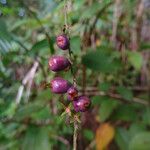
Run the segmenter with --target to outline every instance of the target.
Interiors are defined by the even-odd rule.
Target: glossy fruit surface
[[[67,93],[67,97],[69,101],[73,101],[78,95],[78,91],[76,87],[72,86],[68,89]]]
[[[70,44],[69,45],[69,40],[66,35],[59,35],[58,37],[57,35],[56,42],[57,46],[61,49],[63,50],[67,50],[68,49]]]
[[[62,56],[52,56],[49,60],[49,66],[50,70],[55,71],[53,72],[58,72],[66,69],[70,67],[71,64],[70,63],[68,59]]]
[[[78,97],[74,100],[76,101],[73,101],[74,110],[77,112],[83,112],[87,111],[91,104],[91,102],[89,98],[85,96],[81,96],[79,97]]]
[[[70,82],[69,82],[66,80],[60,77],[57,77],[53,79],[50,84],[51,85],[51,89],[53,93],[62,94],[66,93],[67,91],[71,86]]]

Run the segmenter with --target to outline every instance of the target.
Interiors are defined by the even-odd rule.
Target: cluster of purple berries
[[[52,92],[58,94],[62,94],[67,93],[67,96],[68,100],[73,102],[73,106],[75,111],[78,112],[83,112],[87,111],[90,106],[91,102],[89,98],[85,96],[78,96],[78,91],[76,87],[71,84],[71,83],[64,79],[60,77],[55,77],[51,82],[50,84]],[[71,64],[69,60],[63,56],[52,56],[49,60],[49,69],[55,72],[57,72],[68,69],[71,67]],[[70,44],[69,40],[65,34],[63,35],[59,35],[56,39],[56,43],[59,48],[63,50],[68,50],[70,46]]]

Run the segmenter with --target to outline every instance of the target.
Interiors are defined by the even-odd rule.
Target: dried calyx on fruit
[[[89,98],[85,96],[79,96],[81,97],[77,97],[75,100],[74,102],[73,100],[73,106],[75,111],[78,112],[83,112],[87,111],[91,104],[91,102]]]
[[[73,101],[78,95],[78,91],[76,87],[72,86],[68,89],[67,93],[67,97],[69,101]]]
[[[66,93],[69,88],[71,87],[71,83],[64,79],[60,77],[57,77],[53,79],[50,84],[51,88],[51,89],[53,93],[62,94]]]
[[[64,50],[70,49],[69,48],[70,45],[68,37],[64,34],[62,35],[57,36],[56,41],[57,46],[61,49]]]
[[[66,69],[70,67],[71,64],[68,59],[62,56],[52,56],[49,60],[49,66],[50,70],[55,71],[53,72],[58,72]]]

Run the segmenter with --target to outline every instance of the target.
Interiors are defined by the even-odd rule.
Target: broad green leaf
[[[131,66],[132,64],[134,68],[138,70],[140,70],[142,66],[143,60],[142,55],[140,53],[136,52],[128,52],[128,59],[131,64]]]
[[[129,145],[129,150],[150,150],[150,132],[143,132],[141,133],[137,133],[132,139]]]
[[[117,92],[125,99],[131,101],[133,97],[133,95],[132,91],[123,86],[119,86],[118,88],[117,86]]]
[[[137,133],[146,131],[146,125],[142,124],[141,122],[141,124],[137,123],[133,123],[133,125],[132,123],[129,129],[129,133],[131,138],[133,138]]]
[[[47,128],[39,127],[39,128],[35,126],[30,126],[27,130],[25,136],[23,140],[22,146],[22,150],[48,150],[52,149],[50,148],[51,146],[49,142],[48,131],[48,129]]]
[[[101,102],[107,98],[104,96],[94,96],[92,99],[92,104],[98,106],[96,105],[101,105],[99,104],[103,103]]]
[[[119,129],[116,129],[115,140],[120,150],[128,150],[128,144],[130,140],[129,139],[129,134],[126,129],[121,128],[117,128]]]
[[[110,55],[107,51],[100,49],[102,50],[98,50],[90,52],[83,56],[82,61],[84,65],[91,69],[95,71],[100,71],[106,73],[111,73],[116,72],[119,68],[120,70],[121,64],[121,63],[119,59],[115,59],[112,54]]]
[[[53,39],[49,39],[49,41],[46,39],[45,39],[34,44],[30,51],[27,53],[33,54],[31,55],[41,54],[39,55],[44,55],[48,53],[48,52],[50,48],[50,53],[53,54],[54,53],[54,49],[53,44],[54,41],[53,40],[55,39],[51,38]]]
[[[114,109],[118,106],[118,102],[113,99],[112,99],[108,97],[105,97],[107,98],[103,100],[100,107],[99,112],[100,117],[100,121],[103,122],[107,119],[109,118],[109,117],[112,113]]]
[[[150,49],[150,43],[148,42],[145,42],[141,43],[141,48],[139,49],[143,50],[148,49],[146,50]]]
[[[8,41],[12,40],[11,39],[10,33],[9,32],[7,28],[6,22],[2,19],[0,17],[0,39],[6,39]]]
[[[143,116],[143,122],[146,124],[150,125],[150,108],[148,106],[147,108],[142,111],[144,111]]]
[[[137,112],[136,114],[136,110],[134,106],[129,105],[125,104],[127,105],[123,105],[119,106],[113,114],[112,119],[118,120],[129,121],[135,121],[138,117]]]
[[[72,49],[73,53],[78,54],[81,52],[81,44],[80,37],[77,36],[72,38],[71,39],[70,43],[71,42],[70,46],[71,44],[71,51]]]
[[[39,104],[35,103],[30,103],[32,104],[26,104],[25,106],[21,106],[21,108],[19,108],[16,112],[15,116],[13,116],[17,119],[23,119],[23,118],[31,116],[32,114],[42,109],[44,107],[40,105],[40,102]]]

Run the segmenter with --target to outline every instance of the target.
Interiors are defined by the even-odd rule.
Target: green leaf
[[[36,99],[44,102],[45,101],[50,100],[51,96],[51,94],[50,89],[46,88],[48,89],[43,90],[38,93],[37,94],[37,95]]]
[[[70,42],[71,42],[70,46],[71,44],[71,50],[72,50],[74,54],[80,53],[81,51],[81,46],[80,48],[81,44],[80,37],[76,36],[76,37],[71,38]]]
[[[116,129],[115,140],[117,144],[118,145],[120,150],[128,150],[129,136],[129,134],[126,129],[121,128],[117,128],[119,129]]]
[[[128,52],[128,59],[131,64],[131,66],[132,64],[134,68],[138,70],[140,70],[142,66],[143,60],[142,55],[138,52]]]
[[[18,119],[22,119],[26,117],[30,116],[34,113],[42,109],[44,107],[39,104],[35,103],[30,103],[32,104],[28,104],[24,106],[23,106],[17,110],[16,115],[15,113],[15,118]]]
[[[131,101],[133,99],[133,95],[132,91],[123,86],[119,86],[118,88],[117,86],[117,92],[125,99]]]
[[[143,118],[143,122],[146,124],[150,125],[150,108],[146,107],[148,108],[144,109]]]
[[[110,4],[111,4],[110,0],[106,0],[102,2],[97,2],[91,3],[93,4],[88,7],[86,5],[86,8],[83,12],[82,17],[81,15],[81,19],[85,19],[90,18],[96,15],[97,13],[98,12],[102,10],[103,10],[103,8],[109,5]]]
[[[105,97],[105,99],[103,99],[103,100],[100,107],[99,111],[100,117],[100,121],[103,122],[107,119],[109,118],[109,117],[112,113],[114,109],[118,106],[118,102],[113,99],[109,98],[110,97]]]
[[[34,44],[30,51],[28,53],[32,55],[36,55],[38,52],[40,55],[44,55],[49,53],[49,49],[50,49],[50,53],[53,54],[54,53],[54,49],[53,44],[54,41],[53,40],[55,39],[51,38],[53,39],[49,39],[49,41],[46,39],[40,41]]]
[[[89,18],[95,14],[99,9],[99,5],[100,6],[98,2],[96,2],[91,5],[92,6],[86,7],[86,8],[81,17],[81,19],[84,19]]]
[[[105,98],[105,96],[94,96],[92,99],[92,104],[98,106],[96,105],[100,105]]]
[[[129,150],[150,150],[150,132],[141,132],[143,133],[138,133],[134,136],[129,144]]]
[[[89,68],[95,71],[100,71],[106,73],[111,73],[116,72],[119,68],[120,70],[121,64],[121,63],[119,59],[115,59],[112,54],[110,55],[107,50],[106,52],[105,49],[103,50],[98,50],[90,52],[83,56],[82,61],[83,64]]]
[[[147,50],[150,49],[150,43],[148,42],[142,42],[141,45],[140,49],[144,50],[143,49],[145,50],[146,48]]]
[[[135,121],[138,117],[136,112],[136,108],[135,110],[134,106],[129,105],[125,104],[127,105],[122,105],[117,108],[112,117],[112,119],[118,120],[129,121]]]
[[[141,122],[141,124],[137,123],[133,123],[133,125],[132,123],[129,129],[129,133],[131,138],[133,138],[137,133],[146,131],[146,125],[142,124]]]
[[[22,146],[22,150],[50,150],[50,146],[48,134],[48,129],[46,128],[41,128],[41,127],[39,128],[34,126],[30,126],[27,130],[24,138]]]
[[[84,129],[84,137],[90,141],[94,138],[94,133],[90,130],[88,129]]]
[[[31,50],[32,51],[37,51],[41,49],[46,47],[47,49],[48,45],[48,41],[45,39],[43,40],[38,42],[34,44]]]
[[[6,25],[5,21],[2,19],[0,19],[0,39],[6,39],[8,41],[12,40],[11,39],[11,37]]]
[[[110,88],[111,84],[109,83],[104,82],[99,84],[101,85],[99,87],[101,91],[108,92],[108,91]]]

